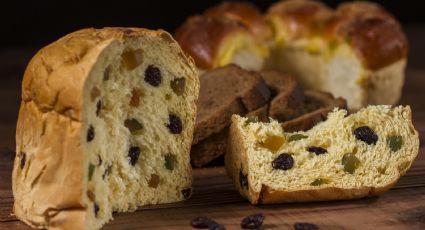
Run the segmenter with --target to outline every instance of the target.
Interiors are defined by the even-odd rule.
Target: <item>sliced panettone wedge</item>
[[[134,211],[138,206],[174,202],[184,200],[190,196],[192,179],[189,155],[194,126],[199,85],[196,67],[191,59],[186,56],[169,33],[161,30],[155,31],[137,28],[107,28],[103,29],[83,29],[68,35],[42,49],[33,57],[26,70],[22,84],[22,99],[16,131],[16,156],[14,164],[12,185],[14,198],[14,215],[32,227],[58,229],[97,229],[112,219],[112,212]]]
[[[225,166],[228,174],[232,179],[238,191],[252,203],[272,203],[352,199],[377,195],[389,190],[409,168],[418,153],[419,143],[418,134],[412,124],[410,107],[399,106],[394,108],[383,106],[369,106],[356,113],[347,116],[347,110],[335,110],[327,116],[327,120],[304,132],[288,133],[283,130],[281,124],[273,120],[269,123],[256,122],[236,115],[232,117],[228,147],[225,157]]]
[[[283,70],[297,77],[307,89],[321,90],[331,92],[334,96],[346,98],[350,109],[358,109],[368,104],[394,104],[399,100],[404,80],[404,73],[407,56],[407,39],[398,22],[386,11],[374,3],[362,2],[343,3],[335,11],[320,2],[311,0],[288,0],[278,2],[270,7],[266,17],[274,29],[275,42],[265,68]]]

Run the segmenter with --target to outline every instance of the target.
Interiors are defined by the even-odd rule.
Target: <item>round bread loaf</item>
[[[16,131],[16,155],[13,172],[14,213],[16,217],[33,227],[59,229],[98,229],[112,218],[112,211],[134,211],[138,206],[179,201],[186,199],[190,196],[192,179],[189,154],[193,133],[196,110],[195,102],[198,96],[199,82],[196,69],[192,60],[185,55],[169,33],[161,30],[153,31],[136,28],[107,28],[103,29],[85,29],[69,34],[39,51],[28,64],[22,84],[22,99]]]
[[[251,4],[234,2],[221,4],[206,11],[203,16],[196,16],[205,20],[218,20],[224,18],[235,22],[241,27],[247,28],[250,33],[245,33],[244,45],[236,45],[240,43],[231,33],[215,33],[208,27],[193,27],[188,19],[177,31],[183,30],[192,36],[180,37],[176,32],[176,39],[193,58],[200,69],[209,69],[233,63],[249,69],[270,69],[277,70],[296,76],[306,89],[320,90],[330,92],[335,96],[346,98],[349,108],[355,110],[370,104],[394,104],[398,102],[403,84],[407,59],[408,41],[400,25],[394,17],[377,4],[366,2],[348,2],[340,4],[336,9],[331,9],[321,2],[312,0],[282,0],[272,5],[261,19],[261,12]],[[213,42],[200,38],[196,44],[192,42],[203,33],[216,34],[221,42]],[[252,55],[252,47],[265,47],[268,51],[262,55]],[[208,51],[219,50],[228,55],[210,55]],[[210,56],[209,62],[214,64],[205,65],[201,57]],[[198,47],[210,47],[207,49]]]

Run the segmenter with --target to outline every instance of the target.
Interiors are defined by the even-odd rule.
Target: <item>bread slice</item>
[[[340,98],[335,99],[328,93],[309,91],[304,94],[303,90],[295,79],[291,76],[274,71],[264,71],[260,73],[270,91],[272,96],[268,102],[262,106],[254,110],[229,110],[234,106],[226,106],[225,101],[230,101],[232,97],[236,97],[237,95],[232,96],[233,92],[241,90],[245,84],[234,84],[229,81],[230,76],[240,79],[243,82],[251,82],[257,74],[243,70],[234,66],[230,66],[207,72],[203,75],[211,77],[209,82],[205,82],[202,75],[201,80],[200,100],[198,100],[198,118],[195,128],[195,136],[202,136],[202,138],[195,138],[194,144],[191,149],[191,161],[193,166],[197,167],[201,167],[224,154],[226,149],[231,113],[222,111],[236,111],[235,114],[244,115],[248,117],[254,117],[260,121],[267,121],[269,117],[274,118],[281,122],[283,127],[291,131],[307,130],[323,119],[327,113],[336,107],[341,108],[346,108],[346,101]],[[214,124],[214,132],[200,124],[202,120],[209,124]],[[221,115],[221,120],[216,117]],[[226,87],[219,87],[224,84]],[[226,110],[220,108],[227,108]]]
[[[377,195],[389,190],[409,168],[418,153],[419,143],[418,133],[412,125],[410,107],[399,106],[394,108],[383,106],[369,106],[354,114],[348,116],[345,110],[335,110],[329,114],[326,121],[318,124],[306,132],[286,133],[279,123],[273,120],[269,123],[255,122],[237,115],[233,115],[230,131],[228,150],[225,156],[225,166],[228,174],[232,179],[238,191],[252,203],[271,203],[351,199]]]
[[[190,197],[192,179],[189,155],[194,126],[196,109],[195,103],[199,89],[199,81],[193,61],[185,55],[169,33],[161,30],[156,31],[134,28],[106,28],[102,29],[85,29],[69,34],[39,51],[32,59],[25,72],[22,87],[22,99],[16,131],[16,154],[13,173],[14,212],[17,218],[36,228],[69,229],[97,229],[112,219],[112,212],[135,211],[137,206],[180,201]]]
[[[259,73],[245,71],[241,67],[231,64],[230,65],[206,72],[200,76],[200,83],[201,87],[198,101],[197,102],[198,111],[196,121],[193,144],[197,143],[211,135],[219,132],[230,125],[230,119],[233,114],[237,114],[244,115],[251,111],[255,110],[264,105],[269,101],[270,95],[270,91]]]

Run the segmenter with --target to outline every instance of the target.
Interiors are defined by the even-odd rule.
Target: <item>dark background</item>
[[[163,1],[159,0],[141,1],[116,0],[92,1],[87,0],[61,1],[42,0],[34,1],[15,1],[6,5],[2,2],[0,17],[2,35],[0,37],[0,47],[23,47],[27,46],[40,48],[66,34],[81,28],[90,27],[121,26],[129,26],[142,27],[154,29],[162,28],[172,33],[188,16],[202,12],[207,8],[223,1],[219,0],[177,1]],[[421,6],[425,4],[421,1],[384,0],[379,2],[393,14],[404,24],[416,24],[425,22],[425,7]],[[264,10],[276,0],[251,1]],[[335,7],[340,1],[325,1],[328,5]]]

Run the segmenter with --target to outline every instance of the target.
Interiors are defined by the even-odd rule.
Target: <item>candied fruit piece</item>
[[[176,162],[177,161],[176,156],[170,153],[166,155],[165,156],[165,168],[171,171],[174,169]]]
[[[308,138],[308,136],[301,134],[293,134],[295,135],[291,135],[288,139],[288,143],[289,142],[295,141],[303,139]]]
[[[143,50],[139,49],[135,50],[126,50],[121,54],[123,65],[127,68],[125,69],[131,70],[135,69],[138,66],[143,62]]]
[[[349,172],[347,173],[353,174],[355,170],[359,167],[360,163],[360,161],[355,155],[351,153],[348,153],[344,155],[342,159],[342,164],[344,167],[344,171]]]
[[[256,214],[250,215],[242,219],[240,226],[244,229],[260,229],[260,228],[262,225],[265,218],[265,216],[261,213]]]
[[[173,91],[176,95],[180,96],[184,93],[185,89],[185,78],[176,78],[170,82],[170,85]]]
[[[307,151],[313,153],[317,154],[315,155],[320,155],[328,153],[327,152],[327,150],[321,147],[315,146],[311,146],[307,148]]]
[[[91,180],[94,173],[95,167],[95,165],[90,163],[89,162],[88,171],[88,178],[89,182]]]
[[[88,200],[94,201],[95,199],[95,194],[90,190],[87,191],[87,197],[90,199]]]
[[[185,188],[181,190],[181,192],[185,200],[186,198],[186,200],[189,199],[192,195],[192,187],[187,187],[189,188]]]
[[[305,223],[307,222],[302,223],[298,223],[298,222],[294,224],[294,229],[297,230],[319,230],[319,227],[317,225],[310,223]]]
[[[174,114],[170,114],[169,117],[169,124],[166,125],[171,133],[174,134],[179,134],[181,133],[183,128],[182,126],[182,122],[180,118]]]
[[[259,122],[259,118],[256,116],[248,116],[246,122],[245,120],[245,125],[247,125],[251,123],[255,123]]]
[[[156,174],[151,174],[151,177],[148,183],[148,186],[152,188],[157,188],[160,182],[160,177]]]
[[[390,136],[388,137],[387,138],[387,142],[390,148],[393,152],[395,152],[401,149],[402,145],[403,145],[403,141],[402,136]]]
[[[126,119],[124,122],[124,126],[129,129],[129,130],[132,134],[136,134],[143,129],[143,127],[142,125],[137,119],[133,118],[131,119]]]
[[[290,154],[286,153],[281,153],[274,161],[273,159],[272,166],[274,169],[287,170],[288,170],[292,168],[294,164],[294,160],[292,156]]]
[[[103,81],[105,81],[109,80],[110,76],[111,68],[111,66],[108,66],[104,71],[103,77]]]
[[[261,144],[261,146],[268,149],[273,152],[274,152],[278,151],[285,141],[285,139],[283,136],[273,135],[269,135]]]
[[[154,65],[150,65],[146,68],[145,73],[144,81],[151,85],[155,87],[159,86],[159,85],[161,82],[161,73],[160,69],[154,66]]]
[[[318,186],[329,183],[329,180],[327,179],[321,178],[317,178],[319,179],[315,179],[312,183],[309,184],[313,186]]]
[[[86,138],[87,142],[90,142],[94,139],[95,135],[95,133],[94,128],[91,124],[88,129]]]
[[[140,99],[143,95],[142,91],[140,89],[136,88],[134,88],[131,93],[130,106],[135,107],[139,106],[140,102]]]
[[[96,98],[100,96],[101,93],[98,87],[97,88],[96,86],[92,88],[90,95],[91,101],[94,102]]]
[[[109,165],[105,170],[105,171],[102,176],[102,177],[104,180],[106,176],[109,176],[112,171],[112,165]]]
[[[370,145],[372,144],[376,144],[378,137],[375,132],[374,130],[367,126],[362,126],[355,129],[354,132],[356,139],[360,140]]]
[[[128,154],[129,161],[132,166],[133,166],[137,163],[140,153],[140,148],[135,146],[131,146],[133,147],[130,147]]]
[[[24,167],[26,162],[26,154],[25,152],[21,152],[20,155],[20,165],[21,171]]]

